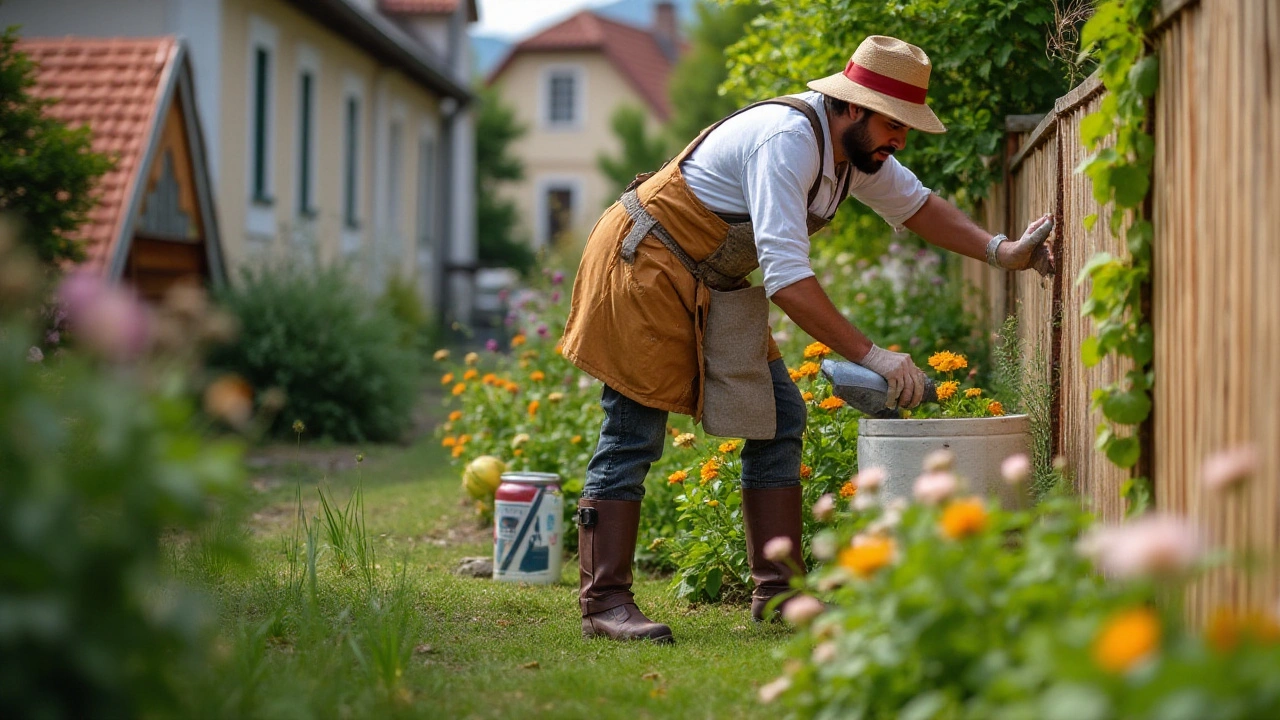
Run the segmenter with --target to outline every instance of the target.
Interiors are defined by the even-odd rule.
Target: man
[[[836,310],[809,267],[809,236],[828,221],[846,194],[861,200],[894,226],[909,228],[934,245],[1014,271],[1033,267],[1042,274],[1053,273],[1049,216],[1036,220],[1017,243],[984,231],[952,205],[932,194],[893,155],[905,146],[909,128],[936,134],[946,130],[925,102],[931,63],[921,49],[890,37],[871,36],[861,44],[843,71],[808,84],[813,91],[752,106],[712,126],[658,172],[640,178],[601,218],[589,237],[576,281],[563,347],[564,356],[605,384],[601,400],[606,415],[579,505],[580,602],[584,635],[672,642],[670,627],[649,620],[635,605],[630,590],[644,476],[664,450],[668,412],[691,414],[709,433],[748,438],[742,451],[742,505],[753,584],[752,617],[763,620],[769,601],[788,590],[792,566],[801,567],[801,441],[807,411],[767,330],[767,302],[735,304],[734,298],[759,290],[810,336],[889,380],[889,406],[915,407],[924,395],[924,375],[908,355],[879,348]],[[791,563],[764,557],[764,544],[775,536],[791,539]],[[740,289],[757,264],[763,270],[763,288]]]

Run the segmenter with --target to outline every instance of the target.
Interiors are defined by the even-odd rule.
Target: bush
[[[368,297],[338,267],[306,272],[269,267],[257,272],[246,270],[240,285],[224,291],[219,301],[240,320],[239,341],[215,351],[211,363],[238,373],[257,389],[280,388],[288,400],[272,427],[274,434],[286,436],[293,421],[300,418],[314,435],[341,441],[396,441],[408,428],[417,395],[420,367],[417,353],[403,346],[404,328],[389,312],[376,310]]]

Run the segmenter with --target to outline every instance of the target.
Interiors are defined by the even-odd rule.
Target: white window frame
[[[271,238],[277,235],[275,199],[275,160],[276,96],[279,61],[279,31],[274,25],[255,13],[249,16],[249,40],[247,50],[247,89],[249,97],[245,104],[247,109],[247,156],[246,183],[248,207],[246,215],[246,229],[249,234]],[[264,163],[262,196],[256,195],[256,167],[257,55],[260,49],[267,52],[269,64],[265,93],[265,131],[262,138]]]
[[[415,166],[416,170],[414,204],[414,243],[420,289],[424,298],[432,298],[435,279],[436,249],[441,240],[440,216],[441,202],[439,175],[441,146],[437,130],[439,119],[428,117],[420,123],[415,150]],[[424,144],[431,144],[430,163],[424,166],[423,150]]]
[[[539,82],[538,101],[538,115],[541,126],[546,130],[555,132],[580,131],[584,126],[587,106],[586,71],[584,66],[576,64],[552,64],[543,68]],[[550,119],[552,78],[564,74],[572,75],[574,82],[574,116],[571,122],[558,121],[554,122]]]
[[[298,132],[299,142],[295,144],[295,166],[301,176],[301,157],[302,149],[300,140],[302,132],[301,122],[304,111],[302,105],[301,86],[303,74],[311,75],[310,120],[308,149],[309,153],[308,164],[310,176],[298,178],[298,202],[295,202],[295,210],[299,216],[310,219],[319,216],[320,200],[318,192],[319,158],[320,91],[322,62],[320,53],[310,45],[300,44],[298,50],[296,79],[298,96],[297,108]],[[311,205],[303,209],[300,201],[304,181],[306,185],[306,193]]]
[[[552,242],[548,232],[548,209],[545,201],[547,192],[552,189],[569,189],[571,193],[570,229],[581,227],[584,215],[585,183],[582,177],[574,175],[555,174],[539,176],[534,183],[535,191],[535,207],[536,225],[534,229],[535,249],[549,248]]]
[[[363,243],[365,219],[361,209],[364,194],[362,190],[363,170],[366,163],[367,145],[364,141],[367,136],[370,114],[368,106],[366,84],[361,76],[350,72],[345,74],[340,115],[342,137],[341,180],[338,184],[338,203],[342,236],[342,254],[348,256],[358,252]],[[347,109],[349,101],[354,99],[357,103],[357,126],[355,154],[356,158],[352,191],[356,215],[353,225],[348,223],[347,206],[347,193],[349,173],[347,165],[347,143],[349,132],[347,125]]]
[[[386,137],[384,161],[382,165],[386,170],[383,204],[383,229],[387,234],[386,241],[399,240],[402,246],[404,238],[405,213],[404,192],[407,186],[405,179],[406,169],[411,165],[404,163],[404,154],[406,150],[406,142],[412,138],[407,107],[402,100],[393,100],[391,104],[386,123]],[[395,152],[392,141],[396,127],[399,131],[399,153]]]

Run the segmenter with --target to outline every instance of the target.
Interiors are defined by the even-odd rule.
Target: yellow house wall
[[[524,181],[509,184],[504,191],[517,204],[525,236],[537,246],[541,245],[541,234],[535,226],[539,218],[540,189],[551,178],[576,178],[581,188],[582,200],[574,210],[572,238],[580,244],[605,207],[614,200],[611,184],[597,168],[598,154],[617,155],[621,146],[610,126],[611,116],[620,105],[632,105],[650,113],[647,129],[653,131],[657,124],[647,104],[631,85],[600,52],[526,53],[516,57],[494,83],[504,103],[515,111],[517,122],[527,129],[526,134],[512,145],[512,151],[525,165]],[[546,122],[546,71],[555,66],[579,67],[585,89],[584,116],[576,130],[549,129]]]
[[[218,192],[220,224],[230,269],[265,258],[288,258],[290,262],[309,260],[346,263],[376,289],[381,287],[383,271],[418,276],[416,243],[418,219],[419,140],[421,128],[429,123],[438,139],[439,115],[438,98],[397,71],[381,65],[355,45],[279,0],[224,0],[221,121],[223,142]],[[270,126],[273,203],[269,207],[274,231],[267,235],[250,231],[251,198],[252,86],[250,75],[253,18],[274,30],[273,85],[274,116]],[[300,47],[308,47],[319,66],[314,82],[316,135],[314,213],[310,219],[299,214]],[[343,210],[346,97],[353,82],[363,88],[359,132],[358,229],[346,228]],[[392,229],[383,222],[388,127],[392,107],[401,108],[400,222]]]

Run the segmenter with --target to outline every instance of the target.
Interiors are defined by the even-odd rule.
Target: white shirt
[[[794,95],[817,109],[828,147],[819,169],[817,140],[804,113],[781,104],[764,105],[730,118],[708,136],[680,166],[685,180],[697,198],[712,212],[750,215],[766,293],[770,296],[787,286],[815,274],[810,265],[807,212],[830,217],[840,202],[827,118],[822,94],[811,91]],[[852,167],[849,194],[864,203],[897,229],[921,208],[931,192],[891,155],[876,174],[865,174]],[[808,192],[821,169],[822,183],[812,205],[806,206]]]

